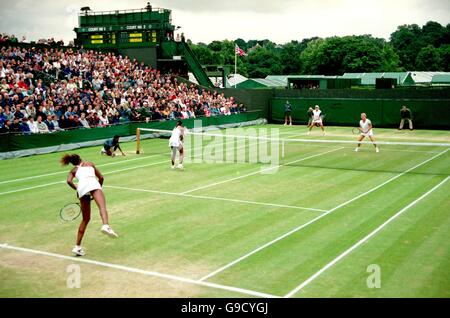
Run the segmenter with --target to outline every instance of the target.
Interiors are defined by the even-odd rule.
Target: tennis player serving
[[[358,142],[359,142],[357,147],[354,152],[358,152],[360,147],[361,147],[361,143],[364,138],[367,137],[371,140],[375,148],[377,153],[379,153],[379,149],[377,145],[374,137],[373,128],[371,121],[368,119],[366,114],[362,112],[361,116],[361,120],[359,124],[359,128],[360,134],[358,138]]]
[[[78,230],[76,245],[72,251],[72,252],[78,256],[84,256],[85,252],[81,246],[81,243],[91,216],[91,196],[98,206],[103,224],[101,232],[113,238],[119,237],[109,226],[108,215],[106,208],[106,202],[104,194],[102,190],[102,185],[104,181],[104,178],[98,169],[90,162],[83,162],[78,154],[73,154],[71,155],[67,154],[61,158],[61,164],[65,166],[72,164],[74,167],[69,173],[67,177],[67,182],[70,187],[77,191],[77,197],[79,197],[82,214],[82,220]],[[79,182],[76,186],[74,182],[75,177]]]

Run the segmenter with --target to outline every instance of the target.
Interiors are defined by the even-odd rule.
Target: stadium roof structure
[[[335,76],[315,75],[270,75],[265,78],[265,79],[278,84],[276,85],[279,86],[287,86],[288,84],[288,79],[307,79],[314,80],[331,79],[335,79],[340,78],[339,76]]]
[[[222,86],[222,79],[220,78],[213,77],[209,77],[209,80],[217,87],[218,84],[221,88]],[[197,85],[199,85],[199,83],[195,76],[192,72],[189,72],[188,75],[189,76],[188,80],[193,83]]]
[[[248,78],[242,75],[238,74],[231,74],[228,76],[227,83],[227,87],[234,87],[235,85],[239,85],[239,84],[244,82],[248,80]]]
[[[270,79],[256,78],[252,78],[237,84],[237,88],[247,89],[252,88],[274,88],[283,87],[283,88],[287,86],[287,80],[286,78],[286,82],[277,80]]]
[[[437,84],[450,85],[450,73],[443,73],[439,74],[435,74],[432,78],[431,82],[433,85]]]
[[[365,73],[346,73],[342,76],[309,75],[270,75],[266,77],[266,80],[270,80],[279,83],[279,86],[286,86],[288,83],[288,79],[309,79],[313,80],[330,79],[357,79],[362,81],[360,85],[375,86],[377,78],[388,78],[397,79],[398,85],[407,86],[420,85],[429,84],[427,85],[436,84],[449,84],[450,72],[419,72],[409,71],[407,72],[387,72]]]
[[[352,79],[361,79],[361,85],[371,85],[376,86],[376,79],[383,78],[396,79],[398,85],[412,85],[417,84],[412,77],[410,72],[378,72],[376,73],[345,73],[341,78]]]
[[[408,86],[415,85],[428,85],[432,84],[432,80],[434,76],[439,75],[450,75],[450,72],[433,72],[411,71],[406,72],[396,72],[362,73],[345,73],[341,78],[357,79],[361,79],[361,85],[376,85],[376,78],[390,78],[397,79],[398,85]]]
[[[243,89],[262,88],[284,88],[288,86],[288,81],[294,79],[313,80],[342,79],[353,79],[361,81],[359,85],[368,86],[375,86],[377,78],[390,78],[397,79],[397,84],[403,86],[426,85],[450,85],[450,72],[436,72],[410,71],[408,72],[387,72],[365,73],[346,73],[342,76],[312,75],[270,75],[265,78],[248,78],[239,74],[236,75],[232,74],[229,75],[227,80],[226,87],[232,88],[235,87]],[[197,83],[195,77],[190,72],[189,79],[192,82]],[[217,79],[210,78],[213,83]]]

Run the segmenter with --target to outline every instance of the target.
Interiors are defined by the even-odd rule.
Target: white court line
[[[65,171],[57,171],[59,172],[55,172],[51,173],[32,176],[22,178],[14,179],[4,181],[0,181],[0,184],[10,183],[29,180],[44,177],[62,174],[68,173]],[[123,161],[109,163],[97,165],[95,166],[99,167],[103,167],[113,165],[117,165],[127,163],[132,161],[141,160],[145,159],[159,156],[166,155],[166,154],[162,154],[157,154],[143,157],[130,159]],[[203,147],[198,146],[191,149],[194,151],[199,149],[203,149]],[[247,145],[243,145],[245,146],[240,146],[235,149],[237,150],[244,148],[247,148]],[[167,156],[168,155],[171,155],[171,152],[167,152]],[[197,154],[194,158],[198,156],[201,156]],[[118,172],[120,171],[115,171]]]
[[[291,297],[301,290],[309,284],[324,272],[333,266],[342,259],[353,251],[360,246],[365,243],[379,232],[386,226],[406,211],[422,200],[433,192],[440,187],[450,179],[448,176],[447,178],[417,199],[398,212],[365,237],[349,248],[326,265],[310,277],[297,287],[283,297],[287,298]]]
[[[66,171],[57,171],[59,172],[55,172],[44,174],[26,177],[14,179],[4,181],[0,181],[0,184],[3,184],[16,182],[29,180],[44,177],[62,174],[66,174],[68,172]],[[117,165],[126,163],[138,160],[140,160],[163,155],[161,154],[156,154],[154,155],[137,158],[129,159],[122,161],[118,161],[104,164],[96,165],[98,167],[104,167],[113,165]]]
[[[413,140],[420,140],[430,142],[430,141],[443,142],[450,142],[450,138],[436,138],[430,137],[430,138],[410,136],[392,136],[392,134],[387,135],[387,133],[385,132],[380,132],[376,134],[376,137],[383,139],[404,140],[404,141]],[[304,132],[299,131],[295,132],[291,130],[291,131],[280,132],[279,135],[288,136],[302,136],[307,135],[308,131]],[[348,137],[353,136],[349,133],[350,134],[345,134],[333,133],[326,132],[326,136],[337,137]],[[314,136],[322,136],[322,134],[314,134],[316,135],[311,135]],[[305,125],[305,129],[307,129],[306,127]]]
[[[165,274],[157,272],[144,270],[136,268],[109,263],[98,261],[77,257],[72,257],[54,253],[12,246],[7,244],[0,244],[0,248],[23,252],[66,260],[73,262],[83,263],[115,269],[134,273],[154,277],[175,281],[223,290],[234,292],[246,295],[254,296],[262,298],[281,298],[278,296],[259,292],[235,287],[212,283],[204,282],[169,274]]]
[[[34,189],[41,188],[45,187],[62,183],[66,182],[64,181],[59,181],[55,182],[44,184],[39,185],[31,187],[23,188],[4,192],[0,192],[0,196],[3,195],[15,193]],[[127,171],[146,167],[162,164],[170,162],[167,160],[163,160],[165,161],[159,161],[159,162],[142,165],[130,167],[118,170],[111,171],[109,172],[103,173],[103,175],[107,175],[115,173]],[[130,161],[132,160],[127,160],[129,161],[122,161],[119,163],[125,163]],[[247,146],[241,146],[236,148],[237,149],[243,148]],[[67,172],[60,172],[63,173],[69,173]],[[149,156],[148,156],[144,158],[149,158]],[[200,148],[201,147],[197,147],[196,149]],[[154,155],[157,156],[159,155]]]
[[[191,133],[191,135],[199,135],[211,137],[229,138],[246,139],[256,140],[273,141],[282,142],[287,141],[310,142],[312,141],[309,139],[292,139],[278,138],[274,138],[259,136],[247,136],[227,134],[226,135],[222,134],[202,133]],[[377,141],[377,145],[393,145],[416,146],[429,146],[450,147],[450,142],[444,143],[416,142],[397,142],[381,141]],[[365,144],[372,144],[372,141],[362,141],[360,142],[356,140],[335,140],[315,139],[314,142],[321,143],[335,143],[358,144],[358,143]],[[165,130],[152,129],[152,131],[159,132],[168,132]]]
[[[235,199],[231,199],[220,197],[210,196],[192,195],[179,193],[162,191],[133,188],[118,186],[112,186],[108,185],[103,188],[108,188],[122,190],[126,190],[130,191],[151,193],[168,195],[185,197],[201,199],[208,200],[215,200],[222,201],[239,203],[266,206],[283,208],[292,209],[305,210],[317,212],[326,212],[326,210],[297,206],[268,203],[253,201]]]
[[[48,183],[30,187],[22,188],[14,190],[3,192],[0,193],[0,196],[14,193],[21,192],[34,189],[41,188],[58,184],[64,183],[66,181],[58,181],[56,182]]]
[[[5,192],[0,192],[0,196],[3,195],[14,193],[21,192],[34,189],[41,188],[49,186],[64,183],[67,181],[58,181],[56,182],[55,182],[44,184],[39,185],[31,187],[23,188],[18,189]],[[144,165],[130,167],[122,169],[103,173],[103,175],[107,175],[125,171],[147,167],[161,164],[166,163],[167,163],[167,160],[163,161]]]
[[[386,148],[384,147],[380,149],[383,152],[404,152],[413,153],[436,154],[440,152],[438,151],[415,150],[402,149],[400,149]],[[312,142],[306,143],[302,143],[302,145],[309,147],[327,148],[334,147],[333,145],[326,145],[319,143],[318,144],[314,142],[314,139],[312,139]],[[295,137],[301,134],[296,134],[291,136],[289,135],[288,134],[287,139],[285,138],[283,142],[283,147],[286,143],[290,143],[287,141],[294,140],[289,138],[294,137]],[[343,146],[343,148],[348,149],[354,149],[354,146]],[[336,143],[339,143],[338,139]],[[305,135],[307,134],[302,134]]]
[[[231,262],[220,268],[201,278],[200,281],[206,280],[231,267],[249,257],[270,246],[287,237],[312,224],[316,222],[322,218],[347,205],[375,191],[417,168],[425,164],[446,153],[450,149],[446,149],[446,150],[407,170],[391,178],[377,186],[343,203],[328,211],[290,231],[259,247]]]
[[[237,177],[213,183],[203,186],[190,190],[180,193],[182,194],[186,194],[207,188],[212,187],[233,181],[242,179],[247,177],[277,169],[281,167],[289,165],[300,162],[320,156],[343,149],[342,147],[328,151],[300,159],[283,164],[269,167],[268,168],[260,169],[257,171]]]

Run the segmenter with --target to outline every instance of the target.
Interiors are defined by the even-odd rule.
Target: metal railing
[[[107,15],[111,15],[135,13],[157,12],[160,13],[169,12],[170,10],[169,9],[161,8],[152,8],[151,12],[150,10],[146,8],[143,8],[139,9],[120,10],[102,11],[83,11],[78,13],[78,16],[84,17],[85,16],[90,16]]]

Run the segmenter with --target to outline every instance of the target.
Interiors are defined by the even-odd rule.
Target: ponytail
[[[75,154],[66,154],[60,159],[61,165],[66,166],[70,164],[74,165],[75,166],[80,164],[81,163],[81,159],[79,155]]]

